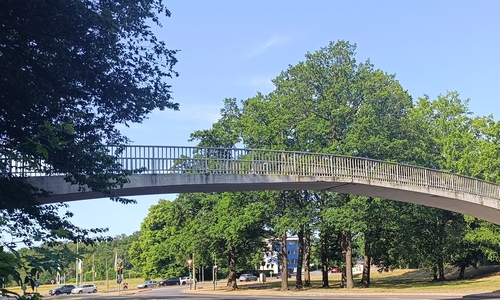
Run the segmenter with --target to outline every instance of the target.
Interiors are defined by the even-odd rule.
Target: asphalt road
[[[64,300],[76,299],[81,300],[90,300],[111,298],[114,299],[149,299],[194,300],[216,299],[253,300],[257,299],[261,300],[276,299],[299,300],[317,300],[332,299],[355,300],[380,299],[395,300],[402,300],[406,299],[415,300],[451,300],[466,299],[470,300],[489,299],[500,299],[500,295],[490,294],[467,295],[457,294],[434,294],[430,293],[420,294],[411,294],[409,293],[393,295],[383,294],[355,294],[345,295],[336,293],[327,295],[317,295],[300,292],[283,295],[281,294],[273,294],[273,291],[267,291],[246,293],[245,291],[223,292],[214,292],[211,285],[205,284],[196,291],[189,291],[189,288],[185,286],[175,286],[161,287],[136,291],[129,291],[125,293],[105,293],[73,295],[45,296],[45,300],[49,298]]]

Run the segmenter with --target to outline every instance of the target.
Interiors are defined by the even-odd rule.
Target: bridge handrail
[[[122,151],[115,157],[126,170],[136,170],[140,169],[146,174],[230,174],[253,175],[278,175],[334,177],[398,183],[413,186],[419,186],[459,192],[498,199],[500,199],[500,185],[482,180],[457,174],[421,167],[365,158],[330,154],[318,153],[270,150],[228,148],[209,148],[182,146],[144,146],[131,145],[122,147]],[[30,165],[10,162],[11,173],[16,176],[36,176],[59,175],[55,173],[33,170]],[[110,153],[114,154],[118,147],[108,146]]]

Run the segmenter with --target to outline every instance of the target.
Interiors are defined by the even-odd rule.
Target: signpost
[[[192,276],[191,265],[193,261],[192,259],[187,259],[186,262],[188,263],[189,275],[190,275],[189,278],[190,278],[189,281],[190,291],[192,287],[192,285],[191,287],[192,281]]]

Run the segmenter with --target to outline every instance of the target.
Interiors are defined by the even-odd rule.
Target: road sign
[[[54,284],[55,281],[53,279],[50,281],[52,283],[50,284]]]
[[[123,279],[118,278],[120,279],[117,279],[117,283],[120,284],[121,284],[122,280]]]
[[[122,259],[119,258],[117,261],[118,264],[121,264],[122,263]]]

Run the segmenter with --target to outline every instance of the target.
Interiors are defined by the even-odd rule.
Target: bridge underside
[[[327,190],[344,193],[375,197],[430,206],[473,216],[500,225],[500,201],[495,199],[477,196],[454,191],[449,191],[423,186],[412,186],[391,182],[378,181],[354,178],[350,179],[321,176],[271,175],[196,174],[141,174],[130,176],[130,182],[122,188],[115,191],[117,195],[127,197],[133,196],[178,193],[209,192],[228,192],[266,190]],[[53,196],[46,198],[39,199],[41,203],[51,203],[100,198],[104,197],[102,193],[92,192],[79,192],[77,187],[63,181],[62,177],[31,177],[26,180],[35,186],[53,192]]]

